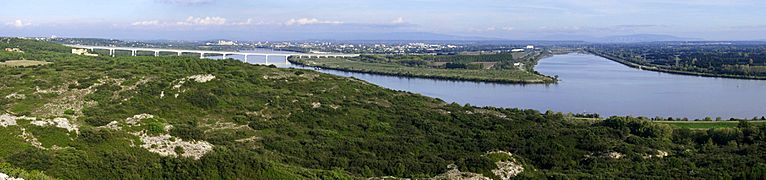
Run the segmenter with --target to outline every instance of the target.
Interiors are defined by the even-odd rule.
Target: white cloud
[[[470,27],[469,32],[490,32],[507,31],[512,31],[516,29],[513,27],[507,26],[503,27],[491,26],[492,27],[482,28],[484,29],[478,28],[471,28]]]
[[[247,19],[246,21],[234,23],[232,24],[241,25],[249,25],[253,24],[253,19],[251,18]]]
[[[202,18],[190,16],[186,20],[186,21],[177,22],[176,24],[181,25],[201,25],[205,26],[212,25],[225,25],[227,20],[225,18],[217,17],[206,17]]]
[[[193,5],[206,4],[211,2],[214,0],[155,0],[156,2],[168,4],[187,5]]]
[[[392,21],[391,23],[394,24],[402,24],[406,23],[405,19],[402,17],[398,17],[398,18]]]
[[[23,20],[15,20],[15,21],[7,23],[5,24],[8,26],[10,26],[18,28],[22,28],[28,26],[32,25],[30,24],[32,23],[21,21]]]
[[[284,24],[289,26],[296,25],[300,26],[303,25],[307,25],[326,24],[333,24],[335,25],[340,24],[344,24],[344,22],[340,21],[328,21],[320,20],[316,18],[301,18],[299,19],[291,19],[284,23]]]
[[[130,24],[133,26],[236,26],[259,25],[267,24],[261,20],[257,22],[252,19],[248,19],[244,21],[238,22],[229,22],[226,18],[220,17],[195,17],[191,16],[181,21],[167,21],[153,20],[137,21]]]
[[[140,21],[132,23],[131,25],[136,26],[151,26],[158,25],[161,23],[157,20],[150,20],[148,21]]]
[[[248,18],[247,20],[239,22],[233,22],[229,24],[232,25],[244,26],[249,25],[266,25],[271,24],[273,23],[268,23],[261,20],[262,21],[256,21],[252,18]]]

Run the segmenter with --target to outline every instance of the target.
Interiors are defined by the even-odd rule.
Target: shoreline
[[[685,71],[673,70],[661,68],[654,66],[647,66],[638,64],[608,55],[590,50],[586,50],[587,53],[613,61],[624,65],[633,68],[650,71],[666,73],[679,75],[696,76],[701,77],[724,78],[734,79],[751,80],[766,80],[766,77],[752,76],[733,75],[719,74],[715,74],[696,72]]]

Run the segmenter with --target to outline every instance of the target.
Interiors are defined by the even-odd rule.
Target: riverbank
[[[591,50],[586,50],[585,52],[614,61],[629,67],[644,70],[674,74],[695,76],[710,77],[726,78],[739,79],[762,80],[766,80],[766,77],[754,76],[731,75],[729,74],[717,74],[697,72],[685,71],[675,70],[658,67],[654,66],[650,66],[642,65],[635,63],[616,57],[603,53],[598,52]]]
[[[530,72],[525,70],[495,69],[450,69],[424,68],[412,67],[394,64],[372,63],[355,61],[339,58],[317,59],[300,59],[290,58],[289,61],[294,64],[312,67],[316,67],[334,70],[362,73],[397,76],[420,78],[448,80],[484,82],[514,84],[546,84],[557,83],[555,78],[543,75],[536,72]]]

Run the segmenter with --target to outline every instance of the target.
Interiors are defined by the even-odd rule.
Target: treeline
[[[412,60],[421,61],[450,62],[458,63],[481,62],[492,62],[509,61],[513,61],[519,58],[520,54],[515,55],[511,53],[499,53],[497,54],[468,55],[363,55],[359,56],[364,60],[373,61],[385,61],[389,62],[396,61]]]
[[[640,43],[636,44],[610,44],[594,45],[587,51],[596,52],[633,63],[662,69],[670,71],[690,72],[713,75],[717,74],[743,78],[756,77],[762,77],[766,76],[766,44],[737,43],[729,44],[718,44],[714,43],[704,44],[685,44]]]
[[[533,67],[539,59],[544,57],[544,53],[538,52],[519,52],[517,53],[504,53],[494,54],[472,55],[361,55],[360,57],[352,58],[348,60],[373,63],[394,64],[402,65],[412,67],[439,68],[454,69],[483,69],[484,65],[478,62],[492,62],[496,63],[492,69],[520,69],[515,63],[523,63],[527,64],[526,69],[533,71]]]

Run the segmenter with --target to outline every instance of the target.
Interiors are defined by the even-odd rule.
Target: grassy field
[[[654,121],[654,122],[671,125],[675,127],[684,128],[695,129],[699,129],[722,128],[736,128],[740,121]],[[747,121],[754,125],[762,125],[766,124],[766,121]]]
[[[326,59],[291,59],[291,61],[309,66],[321,67],[331,69],[359,72],[380,74],[402,76],[456,80],[477,81],[507,83],[552,83],[556,81],[552,78],[536,74],[528,71],[517,69],[449,69],[430,68],[412,67],[395,64],[373,63],[356,61],[340,58],[328,58]]]
[[[19,67],[27,67],[34,66],[52,64],[49,62],[42,61],[26,60],[9,60],[11,61],[0,62],[0,66]]]

